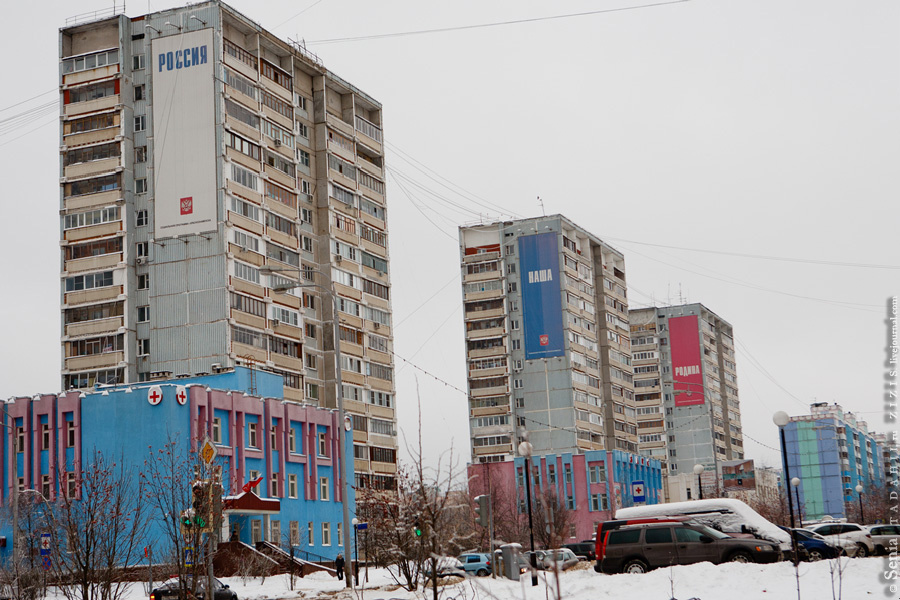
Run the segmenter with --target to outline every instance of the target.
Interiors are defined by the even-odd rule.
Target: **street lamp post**
[[[801,480],[797,477],[793,477],[791,480],[791,484],[794,488],[796,498],[797,508],[797,517],[799,528],[803,529],[802,517],[802,513],[799,495],[799,487]]]
[[[698,489],[699,499],[702,500],[703,498],[702,484],[702,480],[701,476],[705,469],[704,465],[699,463],[694,465],[693,470],[694,474],[697,475]]]
[[[347,459],[345,447],[345,430],[349,430],[347,418],[345,413],[342,390],[340,340],[338,314],[338,298],[332,282],[329,287],[310,282],[306,283],[301,282],[301,269],[294,269],[297,274],[297,281],[275,286],[269,286],[277,293],[282,293],[290,289],[308,287],[315,287],[326,293],[331,297],[332,303],[333,340],[335,361],[335,383],[339,425],[338,430],[341,471],[342,523],[343,545],[345,549],[349,549],[350,543],[350,535],[348,468],[350,463]],[[354,587],[351,575],[349,561],[345,561],[344,571],[347,587]],[[261,273],[268,274],[287,272],[267,265],[259,269]],[[313,269],[309,269],[321,275],[320,271]]]
[[[779,427],[781,448],[783,463],[785,488],[787,495],[791,527],[792,555],[792,559],[795,565],[798,565],[799,556],[797,550],[797,543],[794,518],[792,496],[789,488],[787,484],[790,480],[788,461],[786,446],[784,427],[789,423],[790,419],[787,413],[783,411],[778,411],[773,416],[773,422]]]
[[[530,463],[533,447],[531,443],[526,440],[521,442],[518,447],[519,454],[523,456],[525,460],[525,479],[527,510],[528,515],[530,542],[530,550],[531,576],[532,586],[538,586],[536,557],[533,530],[531,498]]]
[[[862,497],[864,488],[861,484],[857,484],[855,488],[858,494],[859,503],[860,509],[860,525],[864,524],[865,521],[863,509],[863,501]]]
[[[359,522],[358,518],[354,517],[352,521],[354,532],[353,539],[354,537],[354,555],[353,557],[357,564],[356,568],[354,569],[354,573],[358,573],[358,559],[359,561],[358,552],[358,526]],[[358,581],[356,583],[358,586]]]

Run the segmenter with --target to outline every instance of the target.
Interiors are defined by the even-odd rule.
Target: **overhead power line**
[[[599,10],[514,20],[439,28],[428,29],[340,38],[334,38],[311,41],[307,44],[327,44],[353,42],[418,35],[488,28],[529,23],[574,18],[591,16],[602,14],[646,9],[689,2],[691,0],[672,0],[667,2],[661,2]]]
[[[686,251],[748,258],[784,262],[790,262],[854,268],[866,268],[877,269],[900,270],[900,265],[892,265],[836,261],[762,255],[716,250],[683,247],[651,243],[611,237],[603,237],[607,240],[640,245]]]

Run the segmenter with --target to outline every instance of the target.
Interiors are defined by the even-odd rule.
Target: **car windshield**
[[[808,538],[815,539],[821,541],[825,541],[825,538],[816,532],[805,529],[796,529],[797,533]]]
[[[697,526],[694,528],[703,533],[703,534],[713,538],[714,539],[723,539],[730,538],[731,536],[706,526]]]

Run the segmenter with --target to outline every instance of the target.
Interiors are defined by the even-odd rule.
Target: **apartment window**
[[[136,257],[147,257],[149,254],[149,242],[140,242],[136,244]]]
[[[325,501],[329,501],[329,481],[327,477],[319,477],[319,484],[320,500]]]
[[[296,546],[300,544],[299,525],[299,521],[289,521],[289,534],[290,538],[289,541],[292,546]]]
[[[326,522],[322,522],[322,546],[331,546],[331,534],[330,523]]]
[[[234,275],[239,278],[256,284],[260,284],[260,274],[258,269],[244,263],[236,262],[234,264]]]
[[[257,90],[253,82],[226,68],[225,71],[225,80],[226,84],[245,95],[255,100],[257,99]]]
[[[296,453],[296,432],[293,427],[289,427],[289,453]]]
[[[133,56],[133,70],[140,70],[145,68],[145,54],[138,54]]]
[[[254,545],[262,541],[262,529],[260,520],[251,520],[251,540]]]
[[[319,396],[319,385],[311,383],[306,383],[306,397],[310,400],[318,400]]]
[[[391,421],[381,419],[371,418],[370,421],[370,429],[371,433],[380,435],[391,436],[395,435],[393,424]]]
[[[45,473],[42,477],[41,487],[43,496],[46,498],[49,498],[51,490],[50,479],[50,475]]]
[[[248,447],[253,448],[258,448],[257,431],[257,423],[248,423]]]
[[[297,153],[297,158],[299,163],[304,167],[309,168],[310,166],[310,154],[306,151],[298,148]]]
[[[68,420],[65,422],[66,436],[66,447],[73,448],[75,445],[76,438],[75,433],[75,422],[72,420]]]
[[[142,306],[137,306],[137,322],[141,323],[142,322],[149,322],[150,318],[150,307],[146,305]]]
[[[134,132],[138,132],[146,130],[146,115],[134,116]]]
[[[321,431],[318,435],[318,455],[322,457],[328,457],[327,446],[326,433]]]
[[[136,213],[136,226],[140,227],[148,225],[148,212],[145,208],[144,210],[138,210]]]
[[[139,356],[146,356],[150,354],[150,339],[137,339],[137,352]]]
[[[141,194],[145,193],[148,191],[146,178],[139,178],[135,180],[135,194]]]
[[[138,85],[134,87],[134,101],[145,100],[145,85]]]
[[[317,356],[314,354],[309,354],[309,353],[305,355],[305,364],[308,370],[317,371]]]
[[[265,161],[267,165],[272,167],[284,173],[292,178],[296,176],[295,167],[293,163],[284,158],[280,155],[272,152],[266,151]]]
[[[137,276],[137,290],[148,290],[150,286],[150,281],[149,274],[142,274]]]
[[[288,494],[289,498],[297,498],[297,476],[294,474],[290,474],[288,477]]]
[[[258,189],[258,179],[257,174],[236,164],[231,164],[232,170],[231,179],[241,185],[255,191]]]
[[[212,442],[215,444],[222,444],[222,420],[220,417],[216,417],[213,419],[212,430]]]
[[[16,427],[16,453],[23,453],[25,448],[25,440],[26,440],[24,427]]]
[[[314,540],[314,523],[310,521],[309,523],[308,521],[308,544],[309,546],[313,546],[315,545]]]
[[[225,103],[226,114],[231,117],[255,129],[259,129],[260,121],[259,117],[248,109],[241,105],[231,100],[226,98]]]
[[[313,215],[312,211],[306,208],[301,208],[301,221],[304,223],[312,223],[312,215]]]
[[[230,308],[260,317],[265,317],[266,313],[266,304],[261,300],[252,297],[240,295],[235,293],[231,293],[230,298]]]
[[[270,527],[270,542],[276,545],[280,545],[281,539],[281,535],[280,520],[272,520]]]
[[[41,423],[42,442],[41,449],[44,450],[50,450],[50,429],[48,423]]]
[[[67,472],[66,475],[66,493],[67,497],[72,498],[76,496],[77,489],[76,488],[76,476],[74,472]]]
[[[276,498],[279,496],[278,491],[278,473],[273,473],[271,477],[270,488],[270,495],[272,498]]]
[[[274,424],[270,429],[270,450],[277,450],[277,428]]]
[[[113,271],[97,273],[72,277],[66,279],[66,292],[76,291],[113,286]]]
[[[119,83],[118,81],[109,81],[107,82],[83,86],[69,90],[67,104],[84,102],[112,96],[117,94],[117,90]]]
[[[256,160],[261,160],[261,150],[260,146],[249,141],[233,133],[225,131],[225,141],[226,147],[230,147],[238,152],[248,156]]]

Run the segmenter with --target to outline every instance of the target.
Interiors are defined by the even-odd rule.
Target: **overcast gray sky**
[[[794,0],[693,1],[555,20],[359,41],[322,42],[326,40],[528,19],[641,5],[641,0],[471,1],[450,2],[311,0],[306,2],[233,0],[230,4],[283,38],[304,39],[331,70],[383,102],[387,148],[389,218],[396,354],[422,370],[397,360],[400,431],[411,440],[416,430],[416,385],[421,395],[426,453],[430,461],[452,445],[465,463],[469,457],[457,226],[502,215],[533,216],[542,211],[564,214],[625,253],[630,305],[702,302],[734,326],[747,457],[777,465],[774,410],[802,414],[813,401],[837,402],[864,415],[873,430],[897,429],[883,420],[887,301],[900,292],[898,216],[900,148],[900,4],[892,0]],[[4,84],[0,89],[0,261],[4,344],[0,344],[0,397],[58,391],[59,386],[58,122],[55,110],[14,130],[7,118],[57,99],[58,31],[72,15],[110,7],[110,2],[43,0],[10,6],[2,39]],[[155,1],[128,3],[129,17],[174,6]],[[751,258],[727,253],[798,259],[794,261]]]

